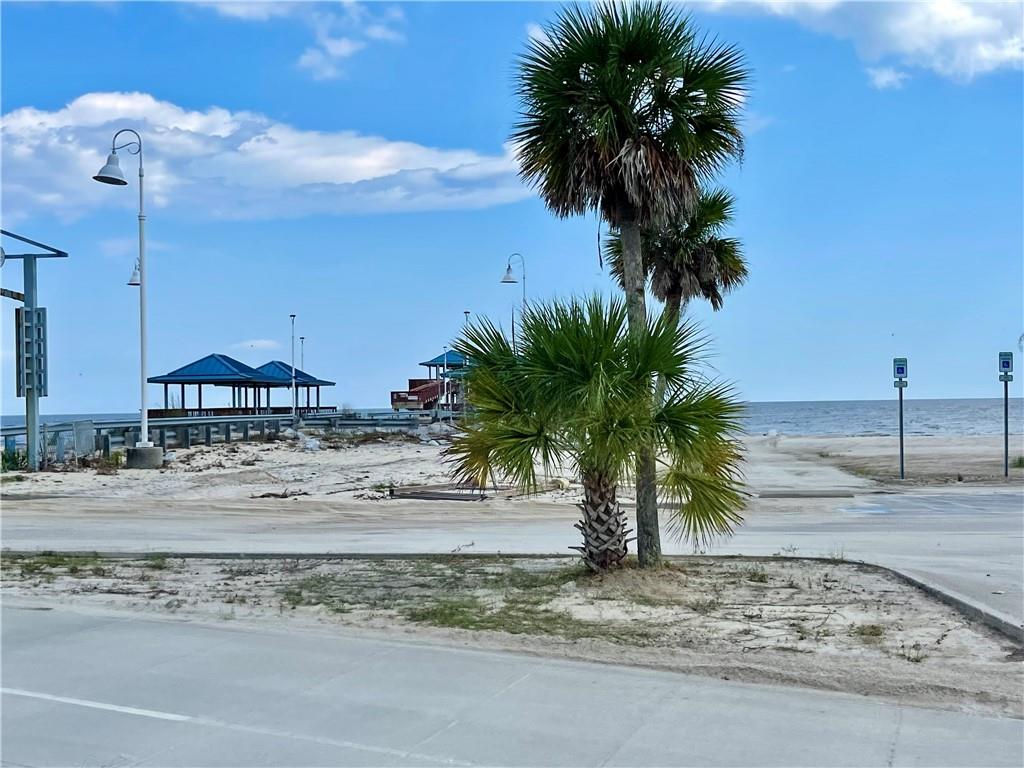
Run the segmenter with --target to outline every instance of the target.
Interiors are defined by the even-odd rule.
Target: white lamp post
[[[295,314],[290,314],[291,328],[291,384],[292,406],[292,428],[297,429],[297,399],[295,365]]]
[[[512,254],[508,257],[506,271],[500,282],[504,284],[514,284],[519,282],[512,270],[512,259],[517,257],[521,266],[522,282],[522,307],[525,311],[526,299],[526,275],[525,258],[517,252]],[[513,347],[515,347],[515,313],[513,308],[512,319],[512,337]]]
[[[128,183],[120,167],[117,151],[123,149],[139,157],[139,200],[138,217],[139,251],[137,266],[137,275],[133,273],[128,285],[137,284],[139,289],[140,359],[140,431],[139,440],[135,447],[139,449],[154,449],[153,443],[149,439],[148,415],[146,401],[147,342],[146,325],[146,280],[144,190],[143,148],[141,136],[134,129],[121,129],[114,134],[109,155],[105,164],[93,178],[98,182],[118,186],[126,186]],[[153,450],[150,458],[140,459],[139,467],[158,466],[162,465],[162,449]],[[134,140],[118,145],[118,138],[125,133],[133,135]],[[132,454],[128,454],[131,465]]]

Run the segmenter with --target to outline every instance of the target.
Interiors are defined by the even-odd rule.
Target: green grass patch
[[[852,633],[862,638],[871,638],[875,639],[880,638],[885,635],[885,629],[881,625],[875,624],[864,624],[855,626]]]
[[[1024,455],[1018,456],[1013,460],[1012,465],[1015,468],[1024,468]]]

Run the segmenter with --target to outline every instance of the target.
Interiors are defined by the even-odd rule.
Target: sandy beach
[[[269,498],[358,503],[384,500],[390,487],[447,484],[449,476],[442,455],[445,446],[436,440],[423,441],[407,435],[360,435],[358,439],[321,437],[319,451],[304,451],[297,441],[220,444],[175,451],[167,467],[158,471],[120,469],[107,473],[91,469],[67,469],[20,475],[5,474],[2,499],[6,507],[16,509],[20,500],[50,497],[100,498],[127,501],[140,498],[165,501],[242,501]],[[746,438],[744,471],[751,494],[857,492],[913,486],[983,485],[1019,487],[1024,479],[1024,468],[1011,467],[1009,482],[1002,477],[1002,439],[997,436],[909,437],[906,444],[906,481],[898,480],[898,445],[893,437],[759,437]],[[512,503],[576,504],[580,488],[569,475],[570,488],[516,499]],[[1011,436],[1011,460],[1024,454],[1024,435]],[[632,499],[628,485],[619,491],[624,502]],[[383,515],[389,505],[378,507]]]

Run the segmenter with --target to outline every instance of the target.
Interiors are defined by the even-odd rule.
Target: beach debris
[[[299,442],[300,450],[308,452],[316,452],[321,450],[321,444],[319,439],[308,437],[300,433]]]
[[[284,499],[299,496],[310,495],[307,491],[300,490],[296,491],[292,491],[287,488],[280,492],[274,492],[270,491],[255,495],[249,497],[254,499],[273,498]]]
[[[459,545],[455,548],[450,551],[452,553],[456,553],[460,552],[464,549],[475,546],[475,540],[466,544]]]

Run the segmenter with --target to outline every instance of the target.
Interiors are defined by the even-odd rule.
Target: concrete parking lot
[[[343,633],[281,632],[252,628],[7,605],[3,609],[3,763],[11,765],[571,765],[1020,766],[1024,760],[1024,721],[917,709],[842,694],[744,684],[648,670],[553,660],[385,640]]]

